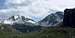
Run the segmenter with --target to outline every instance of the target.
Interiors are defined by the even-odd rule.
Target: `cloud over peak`
[[[75,5],[75,1],[73,0],[6,0],[5,4],[5,8],[6,8],[8,9],[4,9],[0,10],[1,11],[0,14],[4,15],[2,14],[6,15],[10,15],[8,16],[13,15],[20,15],[32,17],[32,19],[33,19],[36,20],[34,19],[38,20],[43,19],[45,17],[49,14],[54,13],[55,13],[55,11],[51,11],[49,10],[55,10],[62,11],[66,8],[74,8],[75,7],[74,3]],[[48,13],[49,11],[50,11],[50,13]],[[39,19],[36,19],[37,18]]]

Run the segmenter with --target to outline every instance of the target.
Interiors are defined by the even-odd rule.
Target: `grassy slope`
[[[65,29],[59,28],[53,28],[45,29],[40,32],[36,32],[26,33],[22,33],[14,32],[16,31],[12,28],[10,28],[4,25],[0,25],[0,38],[75,38],[75,29],[73,28],[63,28]],[[4,27],[6,29],[1,29],[1,27]]]
[[[40,32],[28,33],[22,33],[10,32],[0,32],[0,38],[71,38],[75,38],[75,37],[74,33],[75,35],[74,31],[75,31],[74,29],[64,29],[67,31],[63,31],[59,29],[49,28],[51,29],[47,29]],[[73,34],[72,35],[72,33],[73,33]],[[73,37],[71,37],[71,36],[72,36]]]

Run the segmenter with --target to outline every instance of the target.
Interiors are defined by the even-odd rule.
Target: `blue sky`
[[[0,5],[3,5],[5,2],[5,0],[0,0]]]
[[[6,8],[5,7],[5,1],[7,0],[0,0],[0,9]]]

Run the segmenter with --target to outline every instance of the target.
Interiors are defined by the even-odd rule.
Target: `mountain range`
[[[39,31],[43,28],[41,27],[48,27],[55,26],[64,20],[63,19],[64,12],[58,11],[57,12],[50,14],[41,20],[37,22],[30,18],[28,18],[24,16],[17,15],[13,16],[11,16],[7,19],[2,21],[2,24],[9,24],[10,25],[17,30],[19,31],[17,32],[21,31],[19,32],[26,32]]]

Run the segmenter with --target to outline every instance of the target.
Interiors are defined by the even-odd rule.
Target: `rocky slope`
[[[55,26],[61,22],[63,21],[64,13],[60,11],[59,11],[55,13],[53,13],[44,18],[43,20],[39,21],[40,25],[43,26],[47,26],[45,27],[51,26]]]

